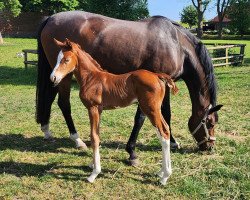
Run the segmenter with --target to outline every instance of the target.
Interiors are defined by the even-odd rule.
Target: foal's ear
[[[67,37],[66,39],[66,43],[67,47],[72,48],[72,43]]]
[[[54,42],[57,46],[61,48],[65,47],[65,44],[64,43],[59,41],[54,38],[53,37]]]
[[[216,112],[220,110],[223,105],[218,105],[214,107],[213,107],[209,110],[208,115],[213,114],[211,113]]]

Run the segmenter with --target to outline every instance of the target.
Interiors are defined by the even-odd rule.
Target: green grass
[[[187,128],[188,119],[191,113],[191,104],[187,89],[182,80],[177,83],[180,90],[179,94],[171,97],[172,115],[172,127],[174,136],[181,142],[182,149],[171,154],[173,173],[166,186],[161,186],[155,173],[160,168],[161,148],[153,128],[147,119],[139,136],[137,152],[141,162],[138,168],[128,166],[126,162],[128,155],[124,149],[133,125],[133,120],[137,105],[133,105],[128,108],[104,112],[102,117],[101,130],[101,161],[103,171],[94,184],[90,184],[85,181],[91,170],[86,166],[91,162],[92,153],[90,149],[85,152],[75,149],[73,142],[68,139],[69,134],[61,113],[55,102],[52,107],[51,128],[56,138],[54,143],[43,142],[43,135],[35,121],[34,111],[35,105],[36,68],[32,65],[25,70],[23,64],[23,58],[17,58],[15,54],[25,48],[36,48],[36,41],[32,39],[5,39],[6,44],[0,47],[0,195],[0,199],[249,199],[250,184],[249,135],[250,128],[249,121],[250,95],[249,91],[250,75],[250,68],[246,66],[238,67],[228,67],[216,68],[216,75],[219,87],[218,103],[225,104],[219,114],[219,123],[216,128],[217,139],[215,152],[211,153],[196,152],[196,146]],[[78,96],[78,87],[74,83],[71,97],[73,117],[77,128],[84,141],[89,141],[89,122],[86,110],[81,103]],[[250,58],[249,51],[246,51],[246,58]]]

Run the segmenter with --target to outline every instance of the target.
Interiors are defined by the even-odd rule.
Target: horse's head
[[[65,38],[67,39],[63,42],[57,41],[59,40],[54,39],[55,44],[61,49],[59,53],[57,58],[57,62],[55,66],[53,71],[50,76],[51,81],[53,82],[55,86],[59,84],[62,79],[68,74],[74,71],[78,63],[78,61],[76,53],[76,48],[78,48],[78,45],[72,42],[69,39]]]
[[[200,150],[212,150],[213,147],[215,143],[216,137],[215,139],[214,129],[215,125],[218,121],[218,118],[217,111],[219,111],[223,105],[218,105],[214,107],[213,108],[211,104],[210,106],[206,108],[204,112],[201,113],[201,115],[193,116],[190,117],[188,125],[189,125],[189,129],[191,133],[197,142],[197,146],[198,145]]]

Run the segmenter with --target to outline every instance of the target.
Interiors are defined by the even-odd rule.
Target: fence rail
[[[212,43],[205,43],[206,47],[208,45],[214,45],[206,48],[210,51],[215,51],[221,49],[225,49],[225,53],[224,56],[220,57],[213,57],[212,55],[213,67],[231,65],[238,64],[242,64],[244,59],[244,55],[245,49],[246,44],[232,44],[220,45]],[[28,54],[37,54],[37,50],[33,49],[25,49],[23,50],[24,54],[24,61],[25,67],[26,69],[28,64],[37,65],[37,61],[29,61],[28,58]],[[229,49],[234,48],[235,48],[238,47],[240,48],[240,52],[239,54],[233,53],[235,54],[229,54]],[[221,61],[219,60],[225,60],[225,62],[221,63],[216,63],[217,61]],[[216,62],[214,62],[215,60]]]
[[[221,49],[225,49],[225,53],[224,56],[220,57],[213,57],[212,55],[212,59],[214,67],[221,66],[233,65],[238,64],[242,64],[244,59],[244,55],[245,49],[246,44],[230,44],[222,45],[207,43],[204,45],[213,45],[215,46],[208,47],[208,50],[213,52],[218,50]],[[238,55],[237,53],[231,54],[229,53],[229,49],[233,48],[237,48],[236,47],[240,48],[240,52]],[[224,61],[222,60],[226,61],[222,63],[217,63],[213,61],[222,61],[220,60]]]

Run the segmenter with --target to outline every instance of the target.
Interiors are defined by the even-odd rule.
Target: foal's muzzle
[[[54,82],[54,87],[55,87],[60,83],[61,79],[61,78],[56,76],[52,74],[51,73],[50,79],[53,84]]]

